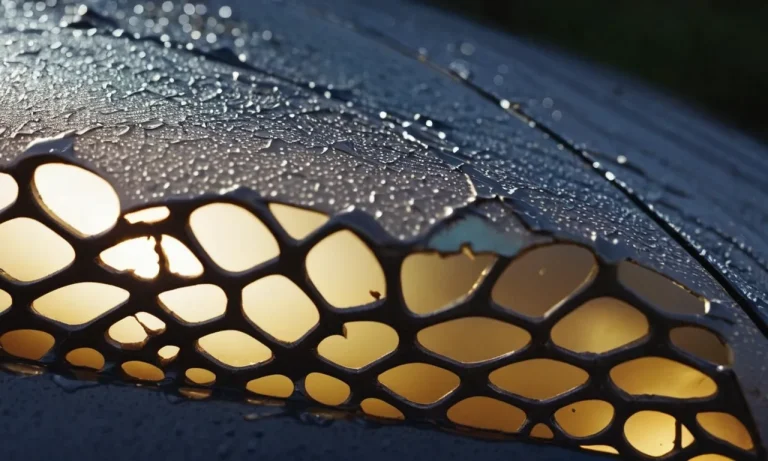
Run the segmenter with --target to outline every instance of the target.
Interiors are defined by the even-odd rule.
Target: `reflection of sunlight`
[[[161,320],[149,313],[145,312],[139,312],[134,315],[138,321],[147,332],[148,334],[153,335],[158,335],[163,333],[166,328],[166,324]]]
[[[56,163],[50,163],[39,166],[34,172],[34,182],[35,188],[45,208],[65,226],[86,237],[100,234],[110,229],[116,222],[120,214],[120,204],[119,199],[113,188],[107,181],[93,173],[72,165]]]
[[[676,436],[676,427],[678,423],[675,418],[667,414],[655,411],[640,411],[629,417],[624,425],[624,433],[627,440],[635,449],[649,456],[660,457],[672,451],[674,447]],[[693,442],[693,437],[685,426],[681,425],[681,445],[684,449]]]
[[[478,363],[513,353],[529,343],[531,336],[527,331],[517,326],[494,319],[483,317],[466,317],[448,321],[428,327],[420,331],[417,336],[419,344],[436,353],[462,363]]]
[[[119,344],[122,348],[132,350],[142,348],[149,338],[149,336],[139,321],[133,316],[129,316],[120,320],[111,326],[108,330],[108,337]]]
[[[168,235],[161,236],[161,248],[168,262],[170,272],[185,277],[195,277],[203,274],[203,266],[191,251],[181,242],[177,239]]]
[[[0,348],[6,352],[17,357],[33,360],[39,360],[52,348],[55,342],[53,336],[43,331],[26,329],[9,331],[0,337]]]
[[[566,406],[561,408],[555,412],[555,420],[560,427],[568,434],[574,437],[588,437],[596,434],[608,427],[613,419],[614,413],[614,409],[612,405],[607,402],[599,400],[584,400]]]
[[[38,221],[24,217],[20,217],[4,222],[0,226],[0,270],[12,278],[24,282],[32,282],[49,276],[69,266],[75,260],[75,252],[71,245],[53,231]]]
[[[536,400],[546,400],[581,386],[587,382],[589,375],[583,370],[567,363],[545,358],[537,358],[510,364],[497,369],[490,373],[489,379],[492,384],[507,392]]]
[[[318,345],[317,351],[320,356],[343,367],[354,369],[360,369],[378,360],[392,352],[397,348],[399,341],[398,335],[392,327],[383,323],[367,321],[345,322],[344,327],[345,336],[335,335],[327,337]]]
[[[688,326],[675,328],[670,331],[670,339],[675,346],[691,354],[719,365],[728,366],[733,363],[732,351],[720,338],[713,333],[702,328]]]
[[[154,382],[163,380],[165,376],[163,371],[154,365],[145,362],[137,361],[130,361],[122,364],[121,367],[124,372],[130,377],[144,381],[150,381]]]
[[[266,226],[255,216],[247,210],[239,206],[227,203],[213,203],[198,208],[190,215],[189,223],[195,237],[206,252],[217,265],[228,272],[242,272],[274,258],[279,255],[279,248],[274,237]]]
[[[32,309],[38,314],[50,319],[67,325],[76,326],[85,324],[101,316],[126,302],[129,297],[129,292],[121,288],[105,284],[93,282],[82,282],[59,288],[40,297],[32,302]]]
[[[448,255],[421,246],[384,248],[392,265],[382,266],[365,234],[350,229],[322,227],[330,220],[326,214],[282,204],[269,204],[268,216],[257,215],[251,208],[223,202],[195,205],[187,222],[172,223],[169,206],[152,206],[126,214],[118,232],[126,241],[103,235],[120,219],[120,198],[106,180],[80,167],[51,162],[35,169],[33,188],[21,190],[12,176],[0,172],[0,212],[13,206],[20,192],[33,191],[44,210],[60,224],[20,216],[13,207],[0,222],[0,271],[8,284],[71,276],[97,255],[102,276],[114,277],[116,286],[92,281],[53,283],[28,306],[36,316],[56,322],[55,328],[11,330],[0,336],[1,353],[40,362],[60,353],[70,365],[93,374],[119,366],[133,380],[154,382],[183,374],[180,393],[194,399],[215,395],[211,389],[194,389],[227,381],[226,369],[253,368],[245,389],[258,396],[288,398],[298,389],[316,403],[331,406],[359,404],[356,410],[377,418],[402,419],[428,405],[446,403],[442,414],[457,425],[506,433],[527,432],[526,418],[531,416],[530,438],[559,441],[563,433],[586,450],[618,454],[603,438],[591,439],[613,424],[623,429],[626,440],[638,451],[658,458],[674,451],[675,433],[681,433],[683,448],[693,443],[693,435],[672,416],[654,411],[637,411],[629,417],[606,400],[573,400],[590,386],[607,386],[629,400],[645,395],[678,400],[705,398],[718,394],[716,380],[695,366],[648,354],[647,349],[611,366],[608,378],[595,374],[594,363],[619,348],[644,347],[650,330],[651,309],[621,300],[621,290],[600,296],[583,290],[599,274],[595,254],[584,246],[559,242],[527,249],[511,261],[494,253],[473,254],[468,246]],[[616,265],[618,282],[668,313],[705,315],[708,302],[659,274],[627,261]],[[717,334],[694,324],[667,324],[672,349],[724,366],[731,364],[732,352]],[[755,447],[748,428],[731,414],[713,412],[697,412],[698,428],[747,451]],[[111,353],[58,341],[60,328],[92,328],[95,322],[120,354],[143,349],[148,362],[114,358]],[[289,378],[269,369],[279,349],[299,345],[304,337],[312,338],[311,358],[324,372],[310,371]],[[356,394],[350,375],[371,366],[385,392],[374,397]],[[409,341],[429,358],[411,364],[401,356],[401,335]],[[119,286],[147,288],[146,306],[127,305],[130,293]],[[484,396],[467,392],[467,374],[478,363],[484,375],[468,380],[485,387]],[[0,290],[0,314],[15,313],[14,290]],[[216,320],[241,314],[242,324],[223,331]],[[545,422],[531,408],[554,403]],[[558,312],[575,294],[580,294],[578,308]],[[555,346],[554,356],[538,353],[543,340]],[[183,235],[172,235],[171,224],[188,225]],[[525,411],[503,400],[525,398]],[[268,227],[279,224],[285,232],[272,233]],[[287,271],[280,250],[291,257]],[[160,280],[173,282],[152,292]],[[549,330],[533,331],[533,321]],[[175,359],[180,369],[167,368]],[[310,249],[307,237],[318,240]]]
[[[271,375],[252,380],[248,382],[246,388],[253,393],[271,397],[284,398],[291,396],[294,390],[294,384],[288,377],[281,375]]]
[[[718,439],[724,440],[744,450],[751,450],[754,446],[754,444],[748,430],[739,420],[730,414],[718,412],[702,412],[697,415],[696,420],[702,428]]]
[[[14,203],[18,196],[18,185],[10,174],[0,173],[0,211],[2,211]]]
[[[531,429],[530,436],[534,438],[545,439],[550,439],[554,438],[554,434],[549,426],[543,423],[538,423]]]
[[[352,232],[347,230],[342,230],[323,239],[310,250],[306,258],[306,266],[309,277],[315,286],[328,303],[337,308],[347,308],[368,304],[386,296],[386,288],[383,270],[375,256],[368,246]]]
[[[591,300],[566,315],[551,329],[551,338],[556,345],[577,353],[585,353],[602,354],[642,338],[647,335],[649,328],[648,321],[644,314],[628,304],[615,298],[603,297]]]
[[[320,373],[311,373],[305,377],[304,386],[307,393],[311,398],[323,404],[333,406],[342,404],[350,397],[350,387],[342,381],[334,377]]]
[[[228,366],[236,368],[246,367],[265,362],[273,357],[271,350],[259,341],[244,333],[234,330],[223,330],[204,336],[198,340],[198,347],[207,354],[216,360]]]
[[[88,368],[95,370],[99,370],[103,368],[105,364],[105,360],[102,354],[96,350],[91,348],[80,348],[70,351],[65,357],[68,362],[74,366]]]
[[[513,433],[517,432],[526,420],[526,414],[518,408],[509,404],[487,397],[476,396],[468,398],[457,403],[448,410],[447,416],[453,423],[482,429]]]
[[[706,314],[709,310],[709,301],[695,295],[665,276],[628,261],[624,261],[618,265],[618,280],[623,284],[651,302],[662,310],[673,313],[694,315],[699,314]]]
[[[185,376],[187,380],[194,384],[205,386],[213,385],[216,379],[216,375],[212,372],[206,369],[200,368],[190,368],[185,371]]]
[[[461,253],[449,255],[445,255],[435,252],[420,252],[411,254],[404,260],[401,270],[401,281],[404,300],[407,308],[416,314],[425,315],[446,308],[463,299],[470,294],[477,283],[482,280],[487,270],[497,257],[487,254],[474,255],[470,253]]]
[[[140,222],[149,223],[156,223],[164,220],[170,216],[170,210],[164,206],[157,207],[152,207],[134,212],[128,213],[123,217],[131,224],[135,224]]]
[[[618,365],[611,369],[610,378],[621,389],[631,395],[653,395],[680,399],[701,398],[711,396],[717,392],[717,385],[710,377],[690,366],[661,357],[641,357]]]
[[[408,363],[386,371],[377,377],[380,383],[393,392],[416,404],[426,405],[436,402],[455,390],[460,383],[459,377],[452,372],[426,363]]]
[[[374,398],[368,398],[364,400],[360,404],[362,410],[368,415],[382,418],[403,420],[405,418],[402,412],[387,402]]]
[[[157,353],[159,358],[162,365],[166,365],[175,359],[180,351],[180,348],[177,346],[171,345],[167,345],[160,348]]]
[[[304,238],[328,221],[328,216],[318,212],[299,208],[281,204],[274,203],[269,205],[269,209],[286,232],[295,239],[300,240]]]
[[[247,318],[268,334],[280,341],[287,343],[292,343],[299,340],[311,329],[316,325],[320,318],[317,308],[308,296],[295,284],[287,278],[281,275],[271,275],[252,282],[242,290],[242,297],[243,311]]]
[[[105,264],[120,272],[131,272],[138,277],[144,279],[153,279],[160,273],[160,259],[157,253],[156,241],[154,237],[136,237],[122,242],[102,252],[100,258]],[[177,239],[164,234],[161,238],[161,248],[168,262],[170,272],[185,277],[193,277],[201,275],[203,271],[202,264],[186,246]]]
[[[159,294],[158,299],[160,306],[170,312],[183,322],[192,324],[208,321],[221,316],[225,313],[227,304],[227,296],[220,287],[210,284],[199,284],[175,289]]]
[[[534,248],[526,251],[509,263],[492,290],[492,298],[494,302],[511,311],[535,318],[547,316],[560,303],[593,278],[597,272],[597,265],[593,254],[585,248],[579,246],[566,244],[555,244]]]
[[[3,290],[0,290],[0,314],[1,314],[6,310],[11,307],[13,302],[12,298],[9,293]]]
[[[156,244],[155,238],[151,237],[137,237],[123,242],[102,252],[100,258],[105,264],[120,272],[131,272],[139,278],[148,279],[154,279],[158,274],[160,269],[159,264],[159,258],[155,250]]]

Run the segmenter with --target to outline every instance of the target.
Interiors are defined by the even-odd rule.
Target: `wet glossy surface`
[[[385,13],[334,1],[300,2],[232,2],[233,18],[223,18],[216,1],[201,9],[163,3],[90,1],[87,5],[35,2],[14,6],[6,1],[0,21],[4,86],[0,92],[0,158],[7,165],[34,139],[74,131],[77,156],[97,168],[118,187],[124,209],[170,198],[226,193],[245,186],[266,197],[337,213],[357,208],[375,217],[394,239],[407,240],[429,236],[441,220],[481,218],[484,228],[509,240],[530,241],[528,228],[595,247],[602,254],[632,258],[673,278],[717,303],[711,326],[729,340],[736,356],[750,357],[735,364],[765,438],[768,410],[764,380],[767,340],[709,272],[716,271],[746,299],[738,299],[755,320],[763,315],[767,289],[764,194],[767,149],[724,128],[713,126],[681,107],[618,77],[595,71],[584,64],[407,3],[393,3]],[[613,176],[597,174],[572,147],[588,150]],[[563,139],[519,118],[510,108],[529,115]],[[631,198],[635,197],[665,216],[653,218]],[[488,244],[473,226],[467,240]],[[703,268],[690,253],[692,247],[711,266]],[[472,450],[476,442],[462,441],[459,450]],[[512,254],[518,249],[495,246],[500,253]],[[627,195],[611,182],[626,184]]]
[[[551,446],[475,440],[446,433],[399,424],[372,423],[361,420],[338,420],[310,415],[285,416],[280,408],[219,401],[195,402],[144,389],[91,384],[46,376],[20,377],[0,372],[0,385],[5,396],[0,402],[2,436],[17,442],[0,444],[0,453],[4,459],[103,459],[105,452],[114,460],[146,459],[191,460],[281,459],[286,460],[353,460],[430,459],[440,446],[440,460],[493,459],[528,459],[543,461],[611,459]],[[41,435],[56,433],[56,443],[39,443]],[[53,418],[49,413],[52,405],[68,418]]]
[[[361,32],[386,38],[407,52],[421,55],[434,64],[458,75],[554,132],[574,150],[582,151],[629,189],[674,229],[758,308],[764,320],[768,322],[768,238],[765,230],[768,220],[764,199],[768,191],[768,182],[762,172],[768,168],[768,147],[736,131],[707,118],[664,94],[650,90],[624,76],[606,71],[596,72],[593,66],[553,50],[512,37],[500,37],[497,33],[410,2],[388,2],[386,7],[375,1],[354,2],[355,8],[339,8],[340,1],[325,0],[326,8],[351,21]],[[386,14],[370,14],[383,8]]]

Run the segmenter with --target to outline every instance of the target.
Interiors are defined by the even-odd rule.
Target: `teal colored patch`
[[[529,245],[534,239],[534,235],[524,235],[516,233],[505,233],[481,217],[470,215],[461,218],[433,235],[428,239],[427,246],[431,249],[445,253],[457,252],[464,246],[470,247],[474,253],[489,252],[508,257],[513,257],[522,249]]]

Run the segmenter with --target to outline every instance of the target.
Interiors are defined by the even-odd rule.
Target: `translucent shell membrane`
[[[382,420],[432,420],[442,425],[561,443],[585,450],[639,457],[685,456],[694,441],[707,452],[695,460],[757,459],[752,422],[741,405],[730,404],[742,394],[736,382],[725,374],[733,357],[723,338],[700,323],[710,304],[674,281],[627,260],[618,264],[612,281],[590,249],[561,242],[527,249],[513,259],[463,250],[450,254],[399,247],[385,254],[354,226],[333,224],[325,214],[284,204],[252,201],[247,206],[234,200],[150,206],[121,215],[118,196],[108,182],[89,170],[65,163],[53,162],[36,166],[29,187],[21,187],[11,174],[0,173],[0,268],[4,289],[0,290],[0,360],[54,363],[142,383],[168,384],[190,399],[208,398],[219,387],[239,386],[252,397],[285,399],[299,392],[315,405],[338,407]],[[44,286],[48,279],[82,273],[104,272],[96,281],[86,278],[38,292],[28,306],[14,304],[14,285]],[[2,320],[8,310],[20,310],[51,325],[32,329]],[[589,295],[597,280],[622,286],[639,304],[621,296]],[[677,403],[670,413],[641,408],[649,396]],[[669,341],[648,347],[652,323]],[[287,272],[274,269],[288,247],[293,267]],[[625,399],[635,400],[637,412],[618,412]],[[461,383],[470,373],[486,373],[487,379]],[[67,339],[68,330],[87,330],[78,340]],[[81,262],[76,255],[82,250],[99,258]],[[172,344],[165,340],[168,331],[185,341]],[[26,210],[14,209],[31,200],[41,206]],[[307,367],[295,366],[296,354],[303,354]],[[320,360],[332,366],[319,373],[314,365]],[[679,320],[666,326],[666,315],[674,315]],[[336,331],[318,328],[330,320]],[[134,351],[130,358],[120,359],[122,351]],[[596,399],[590,388],[602,388]],[[595,364],[609,373],[595,373]],[[139,282],[142,292],[130,292]],[[456,393],[463,384],[469,392]]]

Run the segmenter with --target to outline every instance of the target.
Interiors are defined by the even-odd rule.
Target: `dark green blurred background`
[[[619,69],[698,106],[716,117],[768,140],[768,1],[721,0],[430,0],[434,4],[449,8],[517,35],[528,36]]]

